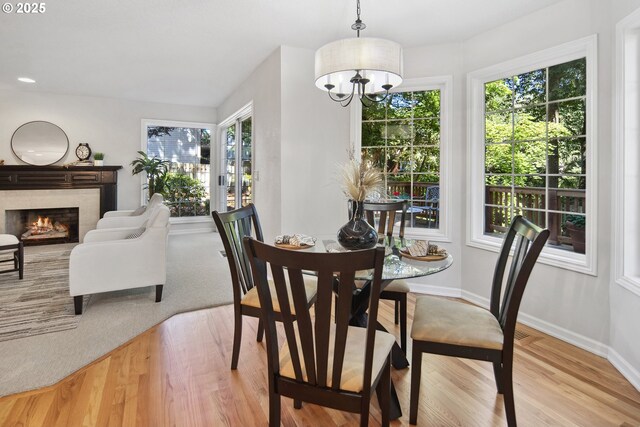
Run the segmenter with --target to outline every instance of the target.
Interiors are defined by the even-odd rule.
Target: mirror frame
[[[55,124],[47,121],[39,120],[27,122],[17,128],[12,135],[10,144],[12,152],[17,159],[29,165],[38,166],[48,166],[53,165],[61,160],[66,156],[69,151],[69,139],[65,131],[61,128]],[[26,161],[20,156],[19,156],[14,147],[14,140],[16,135],[22,128],[26,126],[35,123],[45,123],[58,128],[60,132],[64,135],[66,142],[66,148],[64,152],[59,158],[52,162],[44,164],[37,164]]]

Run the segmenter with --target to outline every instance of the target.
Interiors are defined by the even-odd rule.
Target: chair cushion
[[[382,290],[385,291],[398,292],[409,293],[410,289],[408,284],[404,279],[399,279],[393,281],[387,286]],[[355,284],[356,288],[360,289],[365,285],[367,281],[363,280],[355,280]]]
[[[364,365],[366,342],[366,328],[348,326],[347,337],[340,389],[357,393],[362,391],[363,387]],[[371,380],[373,382],[383,368],[395,341],[395,337],[384,331],[376,331]],[[295,379],[295,373],[287,342],[285,342],[280,351],[280,374],[284,377]],[[332,387],[332,371],[335,336],[335,327],[332,323],[330,327],[328,370],[327,386]],[[301,348],[299,346],[299,354],[301,358],[303,380],[307,380]]]
[[[257,287],[253,286],[244,296],[241,302],[242,305],[253,307],[260,308],[259,295],[258,297]],[[309,276],[304,276],[305,291],[308,303],[315,297],[317,291],[317,278]],[[269,278],[269,283],[273,306],[275,312],[279,312],[280,310],[276,295],[276,291],[272,280]],[[295,309],[292,298],[291,292],[289,289],[289,300],[292,313],[295,315]]]
[[[383,291],[397,292],[404,293],[408,293],[410,292],[410,288],[408,283],[405,280],[399,279],[391,282],[388,286],[383,289]]]
[[[497,320],[488,310],[462,302],[429,296],[418,297],[416,304],[411,334],[412,340],[442,343],[456,345],[501,350],[503,345],[503,332]]]
[[[20,242],[19,241],[14,235],[8,234],[0,234],[0,247],[7,245],[16,245]]]
[[[18,248],[3,249],[2,246],[18,245],[19,241],[14,235],[8,234],[0,234],[0,255],[4,260],[8,255],[13,256],[13,254]]]

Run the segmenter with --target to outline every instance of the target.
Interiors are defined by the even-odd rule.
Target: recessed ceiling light
[[[21,82],[28,83],[35,83],[36,81],[30,78],[26,77],[20,77],[17,79]]]

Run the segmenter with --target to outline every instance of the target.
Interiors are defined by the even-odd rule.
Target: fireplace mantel
[[[0,170],[0,190],[72,189],[100,188],[100,218],[105,212],[117,209],[117,170],[122,169],[122,166],[103,166],[99,167],[93,166],[42,166],[20,165],[1,165]]]

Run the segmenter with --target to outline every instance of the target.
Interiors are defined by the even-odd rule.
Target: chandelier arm
[[[388,97],[390,93],[389,91],[385,91],[385,93],[383,97],[381,98],[377,98],[377,96],[372,96],[369,94],[364,94],[364,98],[368,99],[369,101],[377,103],[384,102]]]
[[[352,87],[352,91],[351,92],[348,96],[344,97],[339,97],[332,94],[330,90],[327,91],[329,98],[333,101],[338,102],[344,107],[348,106],[353,98],[355,89],[355,83]]]

